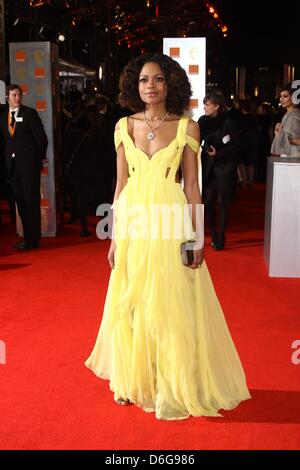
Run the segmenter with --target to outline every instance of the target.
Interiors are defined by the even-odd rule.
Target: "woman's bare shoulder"
[[[194,119],[189,119],[187,129],[187,134],[195,139],[199,141],[200,137],[200,132],[198,123],[193,120]]]
[[[144,120],[144,116],[142,112],[137,112],[139,113],[136,113],[132,115],[128,116],[128,118],[130,121],[143,120]]]
[[[125,119],[129,120],[135,116],[137,115],[130,115],[132,116],[127,116],[122,118],[118,120],[115,126],[115,131],[121,130],[120,129],[120,122],[121,120],[127,118]]]

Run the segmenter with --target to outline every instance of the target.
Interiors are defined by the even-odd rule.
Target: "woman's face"
[[[212,101],[208,100],[204,103],[204,107],[205,115],[208,116],[215,116],[217,115],[219,110],[219,106],[218,104],[214,104]]]
[[[159,104],[165,102],[167,98],[167,85],[164,74],[160,67],[157,63],[149,62],[144,65],[140,73],[139,80],[139,91],[140,97],[145,104],[152,105]]]
[[[283,108],[285,108],[285,109],[293,105],[292,98],[291,94],[286,90],[285,90],[280,93],[280,102]]]

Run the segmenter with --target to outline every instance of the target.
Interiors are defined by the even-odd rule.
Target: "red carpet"
[[[254,189],[240,193],[233,209],[226,250],[217,253],[207,246],[206,259],[229,326],[244,367],[252,398],[233,411],[224,413],[224,418],[193,418],[177,422],[164,422],[134,406],[122,407],[115,404],[107,382],[97,378],[85,368],[84,362],[90,353],[98,330],[109,274],[108,264],[106,259],[108,244],[93,237],[80,239],[78,225],[66,227],[63,235],[54,239],[43,239],[41,250],[19,253],[10,246],[15,239],[13,226],[4,223],[0,225],[1,243],[0,271],[1,275],[0,318],[0,338],[6,345],[6,364],[0,364],[0,449],[295,449],[300,447],[300,366],[291,364],[292,341],[300,338],[299,291],[300,279],[268,279],[263,256],[263,228],[264,188],[258,186]]]

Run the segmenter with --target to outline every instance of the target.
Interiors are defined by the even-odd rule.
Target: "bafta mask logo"
[[[199,53],[199,49],[197,48],[191,48],[189,52],[191,59],[194,61],[198,60]]]
[[[34,54],[33,54],[36,65],[42,65],[44,61],[44,52],[42,50],[38,49],[34,51]]]
[[[24,67],[18,67],[16,70],[16,74],[18,81],[24,81],[24,80],[26,76],[26,71]]]
[[[35,94],[38,96],[42,96],[44,93],[44,87],[41,85],[36,85],[35,88]]]

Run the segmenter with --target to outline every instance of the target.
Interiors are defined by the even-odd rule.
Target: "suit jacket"
[[[7,170],[5,162],[4,152],[5,148],[5,144],[3,136],[1,134],[1,130],[0,132],[0,191],[1,189],[1,188],[4,184],[7,178]],[[0,116],[7,109],[7,105],[0,104]]]
[[[205,142],[205,146],[202,150],[201,156],[203,169],[203,184],[209,183],[209,181],[216,180],[219,186],[226,190],[227,186],[231,184],[232,178],[235,174],[237,158],[238,144],[238,135],[235,123],[228,113],[224,113],[215,118],[203,116],[198,121],[200,127],[201,137]],[[216,150],[216,155],[214,158],[209,156],[206,150],[206,146],[210,146],[211,144]],[[211,121],[215,119],[215,122]]]
[[[10,135],[8,128],[8,108],[0,114],[0,128],[5,144],[5,158],[8,174],[11,175],[13,167],[21,173],[29,175],[33,173],[40,172],[42,168],[42,161],[45,157],[48,143],[47,137],[41,120],[36,110],[27,106],[21,105],[18,114],[18,118],[22,118],[22,121],[16,122],[15,132],[13,136]],[[13,153],[16,156],[12,157]]]

